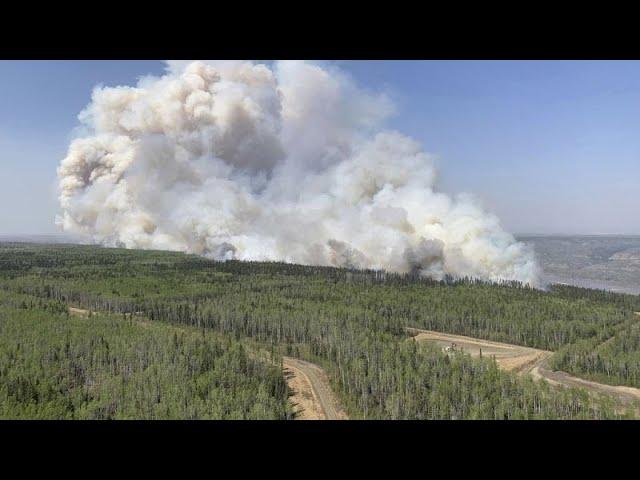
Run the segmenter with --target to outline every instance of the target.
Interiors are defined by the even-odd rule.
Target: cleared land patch
[[[463,352],[475,357],[481,356],[494,357],[499,368],[508,371],[530,374],[535,380],[544,379],[551,385],[558,386],[579,388],[586,389],[589,393],[610,396],[626,406],[640,401],[640,389],[631,387],[606,385],[572,376],[564,372],[551,370],[547,365],[547,360],[552,356],[553,352],[516,345],[490,341],[463,336],[410,328],[406,329],[413,334],[416,341],[429,341],[441,346],[443,350]],[[451,348],[455,343],[455,351]]]
[[[440,346],[450,352],[464,352],[476,357],[481,355],[488,358],[494,357],[499,367],[504,370],[526,373],[530,372],[537,364],[551,356],[553,352],[543,350],[468,337],[412,328],[407,328],[408,331],[415,334],[414,339],[418,341],[430,341]]]
[[[283,362],[285,377],[293,395],[290,399],[295,406],[296,418],[304,420],[347,420],[348,416],[338,402],[330,386],[326,373],[318,366],[312,363],[289,357],[283,357]]]
[[[69,309],[69,313],[72,315],[80,317],[89,317],[91,312],[87,311],[89,310],[72,307],[70,305]]]
[[[587,380],[572,376],[564,372],[550,370],[544,361],[536,365],[530,372],[534,379],[538,379],[543,378],[552,385],[581,388],[585,389],[591,393],[602,395],[606,395],[616,399],[621,404],[626,406],[640,401],[640,389],[631,387],[608,385]]]

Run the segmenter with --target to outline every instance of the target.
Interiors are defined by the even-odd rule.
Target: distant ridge
[[[62,234],[0,234],[0,243],[18,242],[37,243],[41,243],[45,244],[50,243],[87,244],[93,243],[89,239],[78,235]]]
[[[559,283],[572,285],[584,288],[593,288],[640,295],[640,235],[615,235],[611,234],[591,235],[568,235],[564,234],[550,235],[525,235],[521,234],[516,236],[517,239],[533,247],[540,266],[542,267],[541,279],[543,283]]]
[[[556,238],[560,237],[565,238],[565,237],[582,238],[607,237],[620,238],[640,238],[640,233],[633,234],[631,233],[585,233],[581,234],[559,233],[517,233],[513,235],[516,239],[527,238],[536,238],[541,237]]]

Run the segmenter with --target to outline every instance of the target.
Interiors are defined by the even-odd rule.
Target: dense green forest
[[[640,316],[633,325],[626,324],[611,337],[601,342],[602,338],[582,340],[564,347],[557,351],[552,358],[552,367],[559,370],[574,372],[580,376],[601,382],[606,383],[636,387],[640,386]]]
[[[223,339],[211,331],[176,327],[159,323],[144,323],[136,319],[113,315],[94,315],[90,319],[71,317],[59,303],[11,296],[0,292],[0,418],[112,419],[285,419],[290,417],[287,388],[278,365],[252,356],[243,343],[227,338]]]
[[[98,248],[93,246],[2,244],[0,248],[0,415],[4,417],[99,418],[291,418],[279,365],[280,355],[297,356],[323,365],[351,418],[617,418],[612,405],[572,389],[553,390],[547,385],[501,371],[491,359],[474,359],[466,355],[447,356],[435,347],[410,341],[405,327],[417,327],[560,351],[553,361],[567,371],[618,384],[638,385],[638,318],[632,312],[640,310],[640,297],[558,286],[547,292],[512,283],[489,284],[469,279],[434,281],[411,275],[282,264],[232,261],[222,263],[180,253]],[[68,304],[101,313],[87,320],[68,315]],[[593,362],[580,352],[583,345],[597,346],[603,361]],[[110,345],[107,356],[102,341]],[[635,343],[627,332],[635,332]]]

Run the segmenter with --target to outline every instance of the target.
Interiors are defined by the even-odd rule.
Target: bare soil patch
[[[306,420],[325,420],[326,416],[313,389],[311,382],[304,372],[290,365],[285,364],[284,373],[288,386],[292,393],[289,400],[293,407],[295,419]]]
[[[90,312],[89,310],[77,308],[69,306],[69,313],[74,316],[84,317],[88,317],[90,316]]]
[[[544,378],[549,384],[570,387],[583,388],[594,394],[605,395],[615,398],[621,405],[628,406],[640,401],[640,389],[626,386],[616,386],[599,383],[572,376],[565,372],[552,370],[547,367],[546,362],[543,361],[532,369],[531,374],[534,379]]]
[[[415,334],[414,339],[418,341],[429,341],[438,345],[452,353],[461,352],[476,356],[491,357],[495,358],[498,367],[504,370],[528,373],[541,361],[551,356],[553,352],[510,344],[496,342],[458,335],[448,334],[418,329],[408,328],[407,330]]]
[[[283,357],[283,362],[285,377],[289,386],[293,393],[291,399],[297,419],[308,420],[347,420],[348,416],[339,403],[332,390],[326,373],[318,366],[312,363],[289,357]]]
[[[437,332],[408,328],[407,330],[415,334],[414,339],[418,341],[430,341],[440,345],[445,349],[455,343],[458,351],[470,354],[472,356],[479,356],[481,350],[483,356],[495,357],[498,367],[507,371],[512,371],[522,374],[530,374],[534,380],[544,379],[553,386],[572,387],[585,389],[592,394],[611,396],[623,406],[628,406],[640,400],[640,389],[631,387],[606,385],[572,376],[565,372],[552,370],[546,365],[553,352],[514,345]]]

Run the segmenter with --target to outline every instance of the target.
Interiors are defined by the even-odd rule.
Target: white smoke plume
[[[536,285],[537,269],[532,252],[501,228],[498,219],[482,210],[471,196],[461,195],[453,198],[436,190],[436,173],[432,158],[413,140],[395,132],[381,131],[381,123],[394,109],[388,98],[363,91],[336,69],[309,63],[285,61],[270,66],[248,62],[170,62],[165,76],[141,78],[136,87],[95,88],[90,105],[79,115],[84,135],[74,140],[58,169],[62,215],[56,219],[65,231],[88,235],[104,245],[132,248],[178,250],[218,259],[275,260],[306,264],[382,269],[397,272],[415,271],[440,280],[444,275],[476,277],[489,280],[512,279]]]

